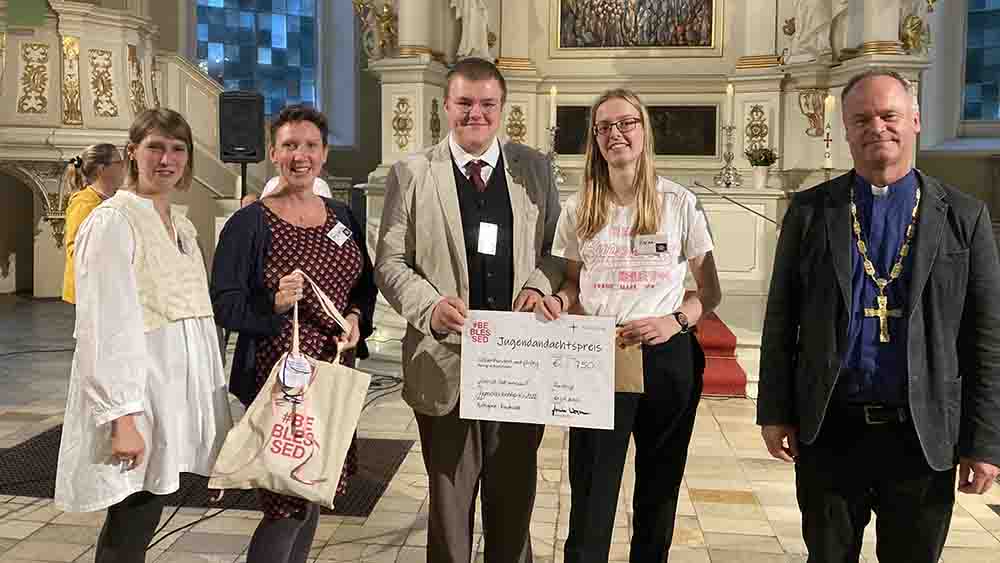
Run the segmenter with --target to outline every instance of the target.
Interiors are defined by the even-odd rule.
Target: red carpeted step
[[[697,326],[696,335],[704,351],[706,358],[703,395],[720,396],[731,396],[746,397],[746,374],[736,360],[735,352],[737,340],[735,335],[716,314],[711,313],[701,319]]]

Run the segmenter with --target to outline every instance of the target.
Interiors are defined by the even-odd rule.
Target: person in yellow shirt
[[[103,143],[89,146],[70,160],[63,177],[63,181],[70,195],[65,218],[64,243],[66,251],[62,299],[68,303],[75,304],[74,262],[75,239],[78,229],[93,210],[105,200],[114,195],[124,180],[124,167],[120,152],[113,144]]]

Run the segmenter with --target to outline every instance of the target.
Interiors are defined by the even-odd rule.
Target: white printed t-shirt
[[[576,235],[579,194],[572,195],[563,205],[552,247],[552,255],[582,263],[580,274],[580,301],[586,315],[613,316],[619,324],[651,316],[661,316],[675,311],[682,303],[685,291],[684,283],[688,270],[688,259],[700,257],[714,249],[704,212],[699,208],[696,196],[689,189],[659,176],[656,188],[661,197],[661,216],[657,238],[667,242],[665,251],[650,255],[637,255],[632,232],[636,205],[624,206],[613,205],[608,224],[590,240],[582,241]]]

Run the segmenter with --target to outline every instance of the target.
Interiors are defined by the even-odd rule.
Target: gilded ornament
[[[785,20],[782,30],[785,35],[791,37],[795,35],[796,29],[796,19],[793,17]]]
[[[133,113],[133,115],[137,115],[147,108],[141,61],[137,53],[137,47],[134,45],[128,45],[128,52],[130,76],[129,94],[129,98]]]
[[[391,56],[398,47],[397,42],[398,36],[397,18],[389,2],[382,4],[377,8],[372,0],[352,0],[355,13],[361,25],[359,34],[362,49],[368,59],[373,60]]]
[[[800,110],[809,122],[809,126],[805,132],[805,134],[811,137],[822,137],[824,133],[825,107],[824,103],[828,92],[825,90],[804,90],[799,93],[798,99]]]
[[[901,24],[900,33],[900,38],[904,50],[909,54],[923,54],[927,52],[931,42],[931,36],[929,24],[925,24],[921,18],[914,14],[907,15]]]
[[[400,151],[406,151],[409,145],[410,138],[414,125],[414,121],[411,106],[408,98],[404,97],[400,97],[396,101],[392,123],[396,145]]]
[[[524,143],[526,138],[527,130],[525,115],[520,105],[513,105],[507,120],[506,133],[508,138],[512,141],[519,143]]]
[[[766,122],[766,117],[764,109],[762,105],[757,104],[752,106],[750,111],[749,120],[745,128],[746,149],[756,149],[768,146],[768,142],[769,129]]]
[[[62,39],[63,59],[62,97],[63,101],[62,116],[62,123],[66,125],[83,125],[79,56],[80,52],[80,42],[78,37],[65,36]]]
[[[17,112],[27,114],[42,114],[47,112],[48,106],[47,92],[48,88],[48,79],[49,45],[41,43],[23,43],[21,50],[21,55],[24,66],[23,73],[20,78],[21,93],[17,105]]]
[[[114,88],[112,76],[112,54],[111,50],[91,49],[89,53],[91,70],[90,83],[94,100],[93,103],[95,115],[102,117],[116,117],[120,114],[114,98]]]
[[[429,124],[431,135],[432,144],[436,144],[440,141],[441,135],[441,122],[438,109],[438,103],[437,99],[432,99],[431,106],[431,111]]]
[[[396,15],[392,10],[391,6],[387,4],[383,4],[381,10],[375,11],[375,18],[377,22],[379,33],[378,43],[381,56],[387,56],[397,45],[397,20]]]

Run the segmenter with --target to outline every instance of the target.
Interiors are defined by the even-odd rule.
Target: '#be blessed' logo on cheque
[[[491,330],[489,322],[484,320],[480,320],[474,322],[469,330],[472,342],[485,344],[489,342],[491,334]]]

